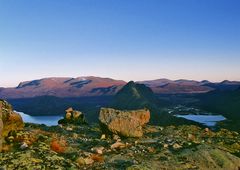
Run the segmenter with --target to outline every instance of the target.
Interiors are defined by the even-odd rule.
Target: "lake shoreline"
[[[20,114],[22,118],[25,123],[41,124],[43,124],[47,126],[54,126],[58,125],[58,121],[64,117],[62,116],[33,116],[26,114],[25,113],[16,111],[16,113]]]

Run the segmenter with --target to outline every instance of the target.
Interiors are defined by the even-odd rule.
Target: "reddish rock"
[[[150,114],[149,110],[144,109],[138,110],[126,111],[122,111],[109,108],[102,108],[100,112],[99,119],[101,123],[103,128],[107,128],[107,130],[114,134],[116,134],[120,136],[131,137],[141,137],[143,134],[142,126],[150,121]]]
[[[9,104],[5,101],[1,100],[0,103],[0,112],[3,125],[2,134],[4,138],[8,133],[9,131],[22,129],[24,126],[24,125],[23,121],[21,117],[18,113],[14,112],[10,104]]]
[[[14,131],[22,129],[24,126],[24,125],[23,121],[21,117],[18,113],[14,112],[10,104],[9,104],[5,101],[4,100],[0,100],[0,152],[2,148],[2,144],[3,138],[7,136],[10,131]]]

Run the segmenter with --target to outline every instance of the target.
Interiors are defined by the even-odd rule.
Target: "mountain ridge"
[[[117,80],[109,78],[105,78],[92,76],[83,76],[74,78],[70,77],[51,77],[27,81],[20,82],[18,86],[9,88],[0,87],[0,98],[8,99],[9,98],[25,98],[41,96],[71,97],[88,96],[112,96],[116,94],[127,82],[121,80]],[[178,94],[205,93],[216,89],[221,90],[234,90],[240,87],[240,81],[231,81],[225,80],[221,82],[215,83],[211,82],[207,80],[200,81],[183,79],[175,80],[166,79],[162,78],[162,79],[149,80],[143,81],[136,81],[137,83],[147,85],[145,86],[150,87],[153,92],[157,94]]]
[[[108,78],[103,78],[91,76],[85,77],[79,77],[75,78],[67,77],[53,77],[40,79],[29,81],[21,82],[17,87],[13,88],[3,88],[0,92],[0,98],[27,98],[31,97],[44,96],[49,95],[47,96],[68,97],[91,96],[111,95],[115,94],[117,90],[127,83],[121,80],[116,80]]]

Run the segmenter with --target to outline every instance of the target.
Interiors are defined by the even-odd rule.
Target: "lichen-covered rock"
[[[23,120],[22,120],[21,116],[17,113],[13,111],[12,106],[5,101],[4,100],[0,100],[0,152],[1,150],[1,149],[3,138],[7,136],[10,131],[14,131],[22,129],[24,126]]]
[[[0,153],[2,150],[2,133],[3,127],[2,114],[0,114]],[[1,109],[1,105],[0,103],[0,107]]]
[[[111,145],[111,149],[118,149],[125,148],[127,146],[125,144],[120,142],[117,142]]]
[[[76,125],[85,124],[87,123],[83,113],[79,111],[75,110],[72,108],[68,108],[66,111],[65,117],[57,122],[60,124],[74,124]]]
[[[116,134],[120,136],[129,137],[141,137],[143,134],[142,126],[147,123],[148,123],[150,118],[150,114],[149,110],[144,109],[138,110],[126,111],[122,111],[109,108],[101,108],[99,119],[102,126],[102,130],[107,130],[114,134]]]

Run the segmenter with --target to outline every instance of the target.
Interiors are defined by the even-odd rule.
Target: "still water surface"
[[[217,122],[225,120],[226,118],[221,115],[194,115],[188,114],[190,115],[177,115],[175,116],[180,117],[190,120],[200,123],[207,126],[215,126]]]
[[[25,114],[22,112],[16,112],[20,114],[24,122],[31,123],[40,124],[44,124],[48,126],[51,126],[58,125],[58,120],[62,119],[64,117],[62,116],[32,116]]]
[[[225,120],[226,118],[221,115],[194,115],[191,114],[187,115],[175,115],[176,117],[180,117],[197,122],[207,126],[215,126],[217,122]],[[22,117],[24,122],[31,123],[40,124],[44,124],[48,126],[51,126],[58,125],[58,120],[62,119],[64,117],[62,116],[32,116],[25,114],[22,112],[18,112]]]

